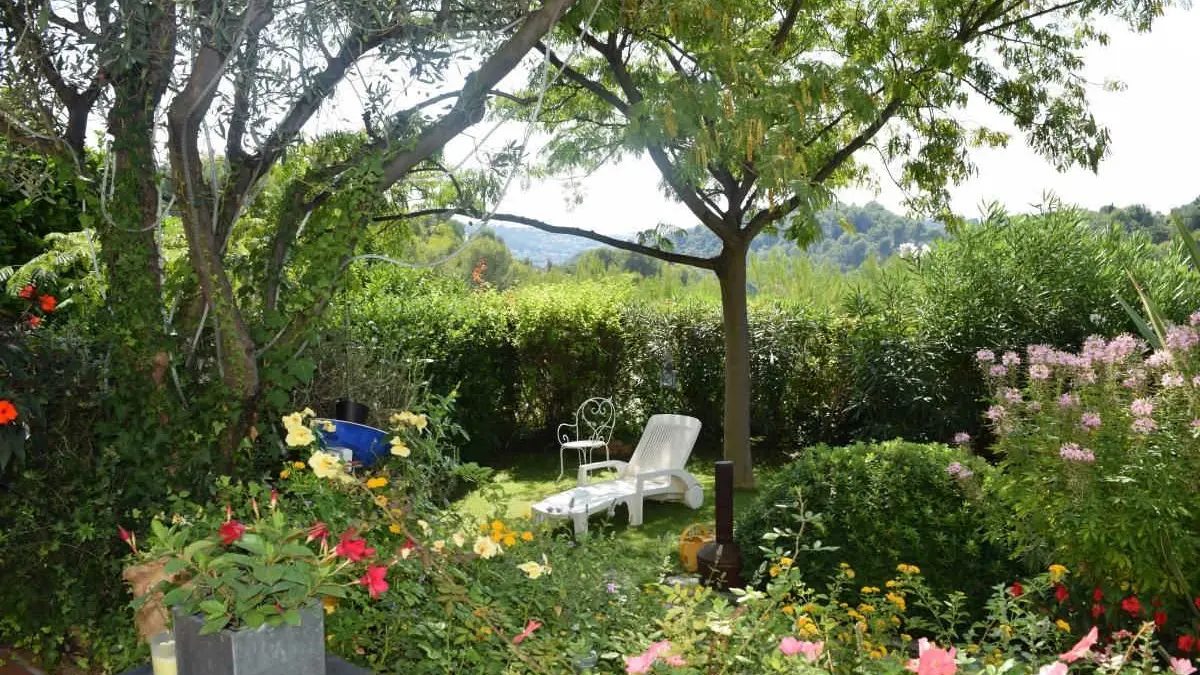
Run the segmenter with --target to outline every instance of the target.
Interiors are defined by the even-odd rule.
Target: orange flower
[[[57,301],[55,297],[51,295],[43,295],[39,297],[39,305],[43,312],[52,312],[56,309]]]
[[[0,399],[0,424],[6,424],[10,423],[18,417],[18,411],[11,401],[3,399]]]

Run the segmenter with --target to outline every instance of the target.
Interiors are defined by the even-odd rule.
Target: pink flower
[[[1170,352],[1165,350],[1160,350],[1154,352],[1151,356],[1147,358],[1145,362],[1148,367],[1155,368],[1164,366],[1172,362],[1172,356]]]
[[[954,675],[957,668],[955,661],[956,648],[945,650],[938,647],[926,638],[920,638],[919,643],[919,655],[917,659],[910,659],[906,667],[909,671],[922,675]]]
[[[1038,675],[1066,675],[1068,671],[1068,665],[1060,661],[1055,661],[1054,663],[1044,666],[1038,671]]]
[[[519,644],[527,638],[531,636],[533,632],[543,625],[539,622],[534,620],[530,620],[524,630],[518,635],[514,636],[512,640],[513,644]]]
[[[999,421],[1005,417],[1006,411],[1003,406],[996,405],[992,406],[986,411],[985,416],[992,421]]]
[[[1038,363],[1030,366],[1029,373],[1030,378],[1034,380],[1044,380],[1049,379],[1051,373],[1050,369],[1047,365]]]
[[[1063,393],[1058,399],[1058,406],[1063,409],[1078,406],[1079,402],[1079,398],[1075,395],[1068,393]]]
[[[1006,401],[1011,404],[1019,403],[1022,399],[1020,391],[1014,388],[1006,388],[1003,394]]]
[[[1145,398],[1134,399],[1130,406],[1130,410],[1133,415],[1139,417],[1148,417],[1152,414],[1154,409],[1153,402]]]
[[[1092,412],[1088,412],[1081,415],[1080,422],[1080,426],[1090,431],[1100,427],[1102,423],[1100,416],[1097,414]]]
[[[1002,377],[1006,375],[1008,371],[1007,367],[998,364],[990,367],[989,374],[993,377]]]
[[[953,438],[953,442],[958,445],[965,445],[970,443],[971,439],[970,435],[966,432],[957,432]]]
[[[1183,387],[1185,380],[1182,374],[1176,373],[1164,373],[1161,378],[1161,386],[1164,388],[1174,388]]]
[[[626,667],[626,672],[632,674],[649,672],[655,661],[661,657],[669,666],[682,666],[687,664],[680,655],[668,655],[671,649],[670,641],[661,641],[653,644],[642,654],[630,657],[625,657]]]
[[[655,659],[647,654],[641,654],[633,657],[625,657],[626,668],[626,672],[632,675],[639,674],[648,673]]]
[[[993,352],[982,348],[981,350],[977,351],[975,356],[978,361],[985,363],[989,363],[994,362],[995,356]],[[1196,313],[1200,316],[1200,311]]]
[[[1060,660],[1066,663],[1071,663],[1083,657],[1089,653],[1092,647],[1098,641],[1098,630],[1094,625],[1089,632],[1072,647],[1066,652],[1059,656]]]
[[[971,477],[973,475],[973,471],[957,461],[954,461],[949,464],[946,469],[946,473],[950,476],[957,479],[964,480]]]
[[[791,656],[802,653],[809,662],[815,662],[819,659],[823,649],[824,642],[817,642],[801,641],[789,636],[781,639],[779,649],[784,655]]]
[[[671,655],[664,658],[664,662],[670,666],[675,667],[685,666],[686,662],[681,655]]]
[[[1142,417],[1135,419],[1131,425],[1131,428],[1134,432],[1142,434],[1148,434],[1155,430],[1157,426],[1156,422],[1152,419],[1148,417]]]
[[[1200,311],[1196,311],[1190,315],[1189,320],[1190,325],[1195,326],[1200,326]]]
[[[1200,336],[1195,329],[1187,326],[1172,326],[1167,332],[1165,340],[1165,344],[1168,349],[1184,351],[1190,349],[1200,343]]]
[[[1174,657],[1168,659],[1172,671],[1177,675],[1191,675],[1197,671],[1196,667],[1194,665],[1189,659],[1183,658],[1172,658]]]
[[[1077,443],[1066,443],[1061,446],[1059,454],[1062,459],[1068,461],[1086,463],[1095,463],[1095,456],[1092,450],[1085,448],[1081,448]]]
[[[1015,352],[1009,351],[1004,353],[1001,359],[1003,365],[1011,367],[1018,365],[1022,362],[1020,358]]]

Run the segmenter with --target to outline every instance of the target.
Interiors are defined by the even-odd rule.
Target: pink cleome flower
[[[953,438],[953,442],[958,445],[965,445],[971,442],[971,436],[966,432],[957,432]]]
[[[1003,377],[1008,374],[1008,369],[1003,365],[998,364],[991,366],[989,370],[989,374],[993,377]]]
[[[1061,458],[1066,461],[1085,463],[1095,463],[1095,458],[1094,453],[1090,449],[1082,448],[1077,443],[1065,443],[1061,446],[1059,454]]]
[[[1080,422],[1080,426],[1090,431],[1100,427],[1102,423],[1100,415],[1093,412],[1086,412],[1081,415]]]
[[[1051,372],[1050,367],[1044,364],[1038,363],[1030,366],[1029,373],[1030,378],[1034,380],[1046,380],[1050,378]]]
[[[973,471],[957,461],[954,461],[949,464],[946,469],[946,473],[953,478],[961,480],[965,480],[973,475]]]
[[[982,349],[977,351],[975,356],[978,361],[982,363],[990,363],[995,361],[995,354],[991,351],[986,349]]]
[[[1021,362],[1020,357],[1015,352],[1009,351],[1004,353],[1001,359],[1002,364],[1009,367],[1018,366]]]
[[[1004,418],[1006,414],[1006,410],[1003,406],[993,405],[986,411],[985,415],[989,420],[998,421]]]
[[[1130,410],[1132,414],[1138,417],[1148,417],[1153,414],[1154,406],[1151,400],[1144,398],[1134,399],[1130,406]]]
[[[1057,400],[1059,408],[1064,409],[1075,407],[1079,405],[1079,399],[1077,395],[1067,393],[1063,393]]]
[[[1161,386],[1164,388],[1174,388],[1183,387],[1185,380],[1182,374],[1176,373],[1166,373],[1162,375],[1161,382]]]
[[[1141,434],[1148,434],[1152,432],[1157,428],[1157,424],[1153,419],[1146,417],[1141,417],[1135,419],[1131,425],[1131,429],[1135,432]]]

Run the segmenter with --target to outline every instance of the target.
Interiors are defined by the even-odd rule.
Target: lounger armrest
[[[626,461],[610,460],[608,461],[596,462],[580,465],[578,469],[577,484],[580,486],[586,485],[588,481],[588,474],[592,471],[607,468],[615,469],[619,472],[623,471],[627,465]]]
[[[635,489],[637,494],[642,494],[645,481],[663,477],[677,478],[689,486],[698,484],[694,476],[685,470],[679,469],[665,469],[639,473],[634,476],[635,480]]]

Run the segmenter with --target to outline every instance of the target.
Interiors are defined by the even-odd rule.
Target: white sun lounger
[[[629,462],[615,461],[596,462],[579,466],[577,487],[550,496],[532,505],[531,509],[535,522],[550,519],[572,519],[576,534],[587,532],[588,517],[599,512],[613,512],[617,505],[624,503],[628,506],[630,526],[642,525],[643,500],[681,501],[694,510],[703,504],[703,490],[694,477],[684,469],[700,430],[701,422],[690,416],[658,414],[651,417]],[[612,479],[594,483],[588,483],[588,473],[601,469],[617,469],[617,475]]]

